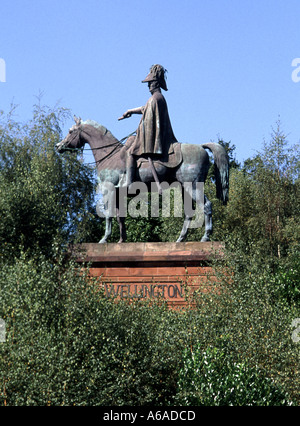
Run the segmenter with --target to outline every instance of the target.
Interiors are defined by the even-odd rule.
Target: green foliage
[[[300,261],[299,250],[298,248],[294,248],[293,252],[289,254],[289,256],[283,262],[279,263],[272,276],[270,279],[276,291],[279,298],[287,301],[290,305],[294,304],[299,306],[300,298]]]
[[[0,405],[131,405],[166,404],[176,392],[176,373],[179,369],[182,349],[186,343],[189,332],[183,317],[177,324],[179,316],[158,304],[150,305],[141,301],[130,303],[123,301],[117,303],[105,297],[99,287],[77,271],[75,265],[59,262],[53,265],[43,257],[33,260],[23,256],[20,260],[15,259],[15,266],[4,266],[0,272],[1,297],[0,306],[0,317],[6,321],[7,331],[6,343],[0,345]]]
[[[225,209],[212,199],[214,208],[214,239],[226,241],[233,247],[241,247],[246,252],[253,254],[259,250],[261,258],[268,262],[276,262],[287,257],[289,252],[298,245],[300,236],[299,217],[300,206],[299,153],[299,146],[289,147],[286,137],[280,129],[279,121],[277,127],[273,132],[269,143],[264,143],[262,152],[257,154],[254,158],[246,160],[241,169],[231,169],[229,203]],[[206,189],[210,191],[209,184]],[[253,252],[251,247],[255,247]]]
[[[227,385],[239,387],[246,379],[257,384],[257,368],[265,379],[255,393],[249,388],[240,398],[221,400],[235,404],[250,403],[265,404],[279,403],[278,399],[271,399],[270,395],[277,395],[270,380],[276,380],[275,388],[281,386],[290,394],[288,401],[299,396],[298,351],[297,345],[292,342],[290,324],[299,312],[290,310],[270,294],[270,288],[265,288],[267,275],[255,284],[259,277],[253,273],[247,281],[244,273],[236,271],[236,279],[230,283],[230,291],[201,293],[196,298],[197,307],[180,312],[171,311],[161,302],[114,300],[105,297],[96,280],[90,280],[72,263],[67,263],[59,253],[59,248],[55,247],[57,254],[56,264],[42,256],[28,257],[24,254],[11,265],[3,265],[0,271],[0,317],[5,320],[7,329],[6,342],[0,344],[0,405],[7,405],[155,405],[194,404],[189,398],[200,398],[196,391],[183,382],[185,363],[191,350],[209,354],[211,364],[218,374],[209,376],[213,379],[215,392],[224,393]],[[200,403],[211,404],[209,397],[210,387],[205,385],[205,375],[199,380],[207,395]],[[223,359],[227,367],[219,372]],[[243,258],[235,260],[239,265],[243,262]],[[226,291],[226,281],[223,275],[223,286]],[[234,379],[238,370],[241,375]],[[216,348],[211,353],[209,347]]]
[[[1,257],[8,257],[21,246],[26,250],[41,250],[45,253],[51,251],[51,246],[54,241],[69,242],[75,239],[79,240],[92,233],[92,222],[97,222],[96,214],[92,215],[94,191],[93,172],[72,154],[61,157],[55,151],[55,146],[62,138],[60,127],[65,120],[69,113],[64,108],[50,109],[36,104],[33,113],[33,119],[23,126],[13,120],[13,111],[5,120],[4,113],[0,125],[0,251]]]
[[[268,406],[289,405],[286,394],[279,390],[269,378],[264,376],[259,370],[248,366],[246,362],[234,362],[225,352],[209,346],[205,352],[199,347],[195,347],[192,351],[186,349],[183,359],[184,365],[179,375],[178,388],[179,386],[178,400],[179,404],[186,406],[196,406],[200,405],[211,406]]]
[[[147,199],[142,198],[137,204],[135,213],[138,214],[138,217],[132,217],[129,213],[125,219],[126,230],[127,234],[127,242],[156,242],[161,240],[161,217],[152,217],[151,212],[151,193],[149,193]],[[111,242],[115,242],[119,241],[120,235],[119,226],[116,219],[113,220]],[[127,210],[132,199],[128,198],[127,201]]]
[[[0,113],[0,303],[0,316],[6,323],[6,342],[0,344],[0,405],[172,405],[176,404],[229,405],[270,405],[299,404],[300,387],[299,368],[299,345],[291,339],[291,323],[300,316],[299,297],[299,161],[298,148],[288,149],[287,140],[278,127],[263,151],[240,166],[234,159],[234,146],[224,143],[231,159],[230,200],[226,208],[216,199],[213,178],[208,180],[205,188],[209,199],[213,202],[214,239],[227,242],[224,260],[215,265],[220,284],[210,283],[211,292],[195,295],[195,308],[181,312],[171,311],[160,301],[116,301],[106,298],[97,281],[91,280],[71,262],[66,260],[65,247],[72,242],[97,242],[103,231],[103,224],[94,209],[94,171],[83,165],[79,157],[70,152],[62,156],[55,152],[54,145],[62,139],[61,126],[68,112],[62,109],[51,110],[38,105],[34,109],[33,120],[24,125],[14,121],[13,112],[6,117]],[[181,229],[184,217],[126,218],[129,241],[175,241]],[[193,229],[189,235],[189,240],[199,240],[203,233],[203,229]],[[114,239],[119,240],[118,226],[114,223]],[[178,211],[176,201],[171,210]]]
[[[247,360],[247,364],[252,368],[257,367],[280,385],[289,393],[290,397],[298,399],[300,389],[299,360],[299,347],[291,340],[291,327],[292,321],[300,316],[299,300],[283,297],[282,290],[279,285],[273,263],[268,263],[261,258],[260,249],[253,244],[250,250],[253,254],[245,253],[243,249],[231,246],[224,259],[224,264],[217,267],[224,292],[220,293],[219,300],[214,301],[212,308],[215,312],[217,303],[223,323],[223,331],[220,336],[222,339],[221,350],[224,346],[224,338],[228,352],[239,362]],[[216,345],[217,340],[212,340],[210,345]],[[224,274],[225,267],[229,274]]]

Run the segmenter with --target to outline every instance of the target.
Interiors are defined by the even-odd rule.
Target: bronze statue
[[[168,91],[165,78],[166,71],[161,65],[157,64],[152,66],[149,73],[142,83],[148,83],[149,90],[152,95],[145,106],[127,110],[119,119],[120,120],[131,117],[132,114],[143,114],[135,136],[131,136],[127,142],[129,149],[127,150],[126,167],[127,187],[135,181],[136,167],[137,158],[142,156],[148,159],[150,166],[158,185],[159,183],[155,169],[153,165],[153,160],[158,158],[167,161],[168,155],[174,152],[173,143],[177,141],[174,135],[170,120],[166,101],[160,90]]]
[[[94,155],[100,187],[108,193],[108,204],[113,204],[112,200],[116,198],[116,215],[120,230],[120,243],[126,240],[125,218],[120,212],[120,191],[129,188],[135,182],[145,183],[147,189],[152,189],[152,183],[156,181],[160,194],[162,189],[159,183],[163,182],[167,184],[178,183],[181,189],[183,198],[187,197],[195,202],[204,206],[205,232],[201,241],[209,241],[212,230],[212,204],[202,192],[204,200],[200,202],[199,192],[203,191],[199,187],[199,183],[204,184],[207,176],[210,163],[206,148],[214,154],[216,186],[217,196],[225,205],[228,199],[229,175],[229,165],[227,153],[222,145],[215,143],[208,143],[200,145],[183,144],[176,141],[171,124],[165,99],[160,90],[167,90],[165,75],[166,70],[158,64],[151,67],[150,72],[143,81],[148,83],[151,96],[147,103],[144,107],[127,110],[119,120],[129,117],[133,114],[141,114],[142,118],[135,136],[129,137],[124,145],[114,137],[108,129],[94,121],[90,120],[85,121],[75,118],[76,124],[72,127],[64,140],[57,144],[56,148],[60,153],[72,149],[80,149],[88,142]],[[185,241],[193,217],[190,210],[184,209],[185,218],[181,232],[177,242]],[[110,237],[113,214],[109,213],[106,216],[106,227],[105,234],[99,243],[106,243]]]
[[[94,155],[99,181],[104,190],[109,190],[108,198],[116,197],[116,217],[119,223],[120,235],[119,243],[126,242],[125,218],[119,214],[119,193],[124,184],[124,177],[126,177],[126,154],[128,147],[116,139],[108,129],[94,121],[88,120],[84,122],[76,118],[76,123],[70,130],[65,139],[56,145],[57,151],[61,153],[68,150],[80,149],[88,142]],[[183,196],[188,192],[188,196],[195,202],[199,201],[197,183],[205,182],[208,172],[210,162],[206,149],[210,150],[214,156],[217,197],[226,204],[228,197],[229,176],[228,157],[226,152],[222,145],[215,143],[208,143],[200,145],[195,145],[175,143],[174,148],[173,162],[162,162],[158,160],[154,160],[157,173],[161,180],[168,183],[177,182],[182,185]],[[136,170],[136,180],[145,183],[150,186],[154,180],[152,171],[148,161],[141,159]],[[211,203],[204,194],[204,206],[205,232],[201,241],[210,241],[210,236],[212,232],[212,208]],[[183,226],[177,242],[185,241],[192,218],[186,211]],[[111,235],[113,215],[107,215],[105,234],[99,243],[107,243]],[[191,185],[186,188],[185,183],[189,183]]]

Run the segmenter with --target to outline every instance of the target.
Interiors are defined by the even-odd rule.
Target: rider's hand
[[[119,121],[124,119],[127,118],[131,117],[132,113],[130,111],[126,111],[122,116],[123,117],[118,118]]]

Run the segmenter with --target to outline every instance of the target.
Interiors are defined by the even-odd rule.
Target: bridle
[[[89,163],[87,163],[87,165],[91,165],[93,164],[97,165],[101,163],[102,161],[106,160],[112,156],[119,147],[120,149],[120,144],[124,146],[123,142],[133,135],[136,134],[136,131],[133,132],[119,141],[117,140],[107,145],[94,148],[85,148],[85,150],[90,151],[94,151],[102,149],[107,148],[113,147],[112,151],[110,151],[107,155],[100,159],[96,161]],[[81,151],[82,154],[84,149],[84,144],[81,148],[70,148],[66,147],[65,146],[64,151],[76,152]],[[76,124],[76,128],[71,132],[75,131],[78,132],[78,138],[80,139],[82,128],[81,124]]]

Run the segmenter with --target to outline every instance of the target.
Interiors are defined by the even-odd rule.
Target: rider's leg
[[[126,186],[128,187],[135,181],[136,167],[136,160],[134,156],[128,152],[127,151],[126,162]]]

